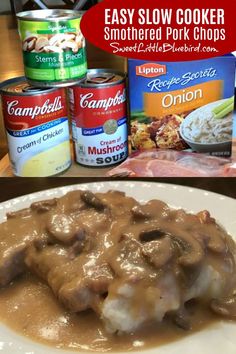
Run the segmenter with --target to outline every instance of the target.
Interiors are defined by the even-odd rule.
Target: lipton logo
[[[155,77],[166,74],[166,65],[163,65],[155,63],[145,63],[145,64],[138,66],[136,66],[136,75],[150,78]]]

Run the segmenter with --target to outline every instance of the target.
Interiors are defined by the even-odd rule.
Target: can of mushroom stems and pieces
[[[9,148],[9,154],[14,174],[18,176],[27,177],[39,177],[50,176],[58,174],[70,167],[71,163],[70,145],[69,138],[69,130],[66,105],[66,97],[65,90],[61,88],[38,88],[29,86],[24,76],[5,81],[0,88],[2,99],[3,114]]]
[[[40,87],[50,87],[54,86],[61,87],[72,85],[85,77],[87,69],[87,65],[85,47],[85,40],[80,30],[80,24],[82,13],[71,10],[58,10],[38,10],[22,12],[17,14],[19,33],[21,37],[25,75],[30,84]]]
[[[126,101],[125,74],[108,69],[93,69],[88,71],[86,79],[76,86],[69,88],[70,111],[72,120],[72,133],[73,137],[76,162],[80,164],[88,166],[101,167],[116,164],[126,159],[128,152],[127,110],[126,105]]]

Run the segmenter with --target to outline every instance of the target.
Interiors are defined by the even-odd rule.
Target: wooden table
[[[73,162],[71,167],[66,171],[58,176],[59,177],[105,177],[106,173],[112,168],[115,166],[104,168],[90,168],[79,165],[77,163]],[[13,177],[13,174],[10,165],[9,158],[8,154],[4,156],[0,162],[0,177]],[[236,161],[236,139],[235,137],[233,144],[233,152],[232,156]]]
[[[76,178],[67,177],[63,178],[8,178],[0,179],[0,202],[14,198],[19,196],[38,191],[56,187],[74,184],[93,182],[105,180],[108,179],[102,178]],[[236,178],[228,178],[226,183],[226,178],[167,178],[145,178],[145,181],[164,183],[176,184],[198,188],[218,193],[234,198],[236,198]],[[135,180],[144,180],[135,178],[131,182]]]
[[[77,163],[73,162],[70,168],[58,176],[59,177],[101,177],[105,176],[106,172],[107,172],[113,167],[105,168],[107,167],[101,168],[88,168],[77,164]],[[13,177],[12,169],[11,168],[8,154],[4,156],[0,162],[0,177]]]

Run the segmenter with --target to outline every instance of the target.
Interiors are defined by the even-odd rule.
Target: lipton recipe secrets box
[[[231,156],[234,96],[235,66],[235,58],[229,54],[225,56],[196,61],[178,62],[152,62],[140,60],[129,59],[128,63],[131,124],[131,139],[132,147],[139,150],[156,148],[165,149],[185,150],[208,153],[219,156]]]

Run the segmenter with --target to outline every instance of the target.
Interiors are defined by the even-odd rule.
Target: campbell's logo
[[[149,78],[155,77],[166,74],[166,65],[163,65],[155,63],[146,63],[139,66],[136,66],[136,74],[137,76],[141,76]]]
[[[47,99],[41,106],[36,105],[32,107],[21,107],[18,100],[8,101],[7,104],[7,112],[9,116],[29,117],[33,120],[34,119],[38,116],[44,115],[52,113],[59,111],[65,107],[62,104],[62,97],[60,96],[56,96],[52,103],[51,99]]]
[[[125,89],[122,91],[118,90],[115,96],[114,97],[110,97],[103,99],[95,99],[94,97],[94,93],[92,92],[80,95],[80,107],[82,108],[95,109],[103,109],[106,111],[110,108],[121,104],[126,101],[126,98]]]

